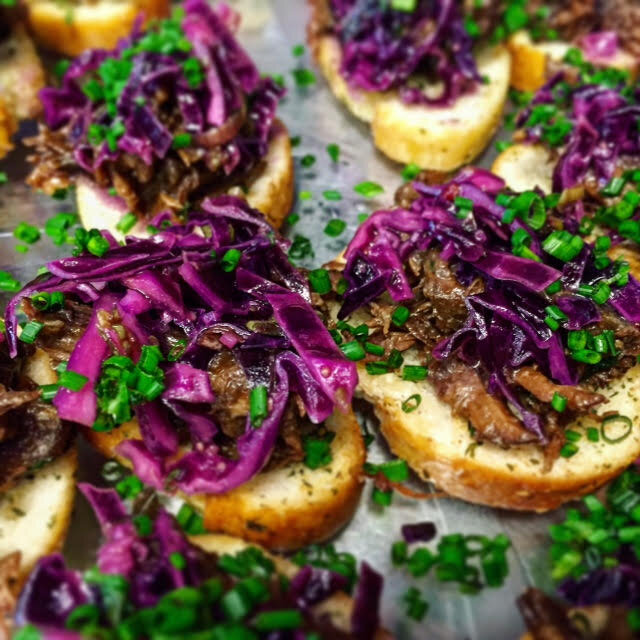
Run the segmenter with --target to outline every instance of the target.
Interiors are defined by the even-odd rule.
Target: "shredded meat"
[[[407,182],[397,189],[395,196],[395,201],[397,205],[403,208],[409,208],[414,201],[420,196],[412,185],[414,181],[420,182],[429,185],[441,184],[447,181],[449,174],[433,170],[423,170],[412,180]]]
[[[533,442],[537,440],[536,436],[524,428],[520,422],[500,399],[490,394],[476,371],[458,360],[452,359],[444,363],[437,363],[431,369],[430,377],[440,398],[452,407],[454,413],[470,421],[476,432],[477,439],[505,446]]]
[[[581,636],[571,623],[565,608],[538,589],[530,588],[517,599],[517,604],[526,625],[535,640],[579,640]]]
[[[636,57],[640,57],[640,3],[636,0],[605,0],[604,4],[606,8],[603,12],[603,30],[612,30],[617,33],[621,43],[624,48]]]
[[[25,473],[62,454],[68,449],[74,436],[74,428],[69,424],[61,422],[54,407],[39,400],[40,393],[32,382],[21,373],[21,365],[25,356],[10,360],[5,346],[0,352],[0,406],[4,407],[0,419],[0,490],[6,490],[22,477]]]
[[[533,640],[631,640],[635,637],[628,623],[628,610],[623,606],[597,605],[575,608],[571,608],[557,601],[535,588],[530,588],[517,599],[517,605]]]
[[[585,390],[577,386],[559,385],[555,384],[536,368],[532,367],[523,367],[514,373],[514,381],[544,403],[551,403],[555,393],[562,395],[567,399],[567,407],[571,410],[584,413],[607,400],[603,395]]]

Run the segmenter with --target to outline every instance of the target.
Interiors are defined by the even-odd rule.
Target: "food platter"
[[[443,497],[417,501],[396,495],[392,506],[384,510],[370,502],[371,486],[367,487],[353,521],[333,541],[338,549],[351,552],[361,560],[366,560],[386,577],[382,611],[384,625],[400,639],[518,638],[524,627],[515,605],[515,598],[530,584],[549,589],[547,525],[562,518],[562,512],[546,515],[517,514],[471,505]],[[400,166],[389,161],[374,149],[367,127],[350,116],[337,102],[319,75],[316,83],[306,88],[297,88],[290,72],[297,68],[313,68],[308,52],[297,58],[291,53],[294,46],[304,41],[308,7],[301,0],[245,0],[233,3],[245,16],[240,38],[264,73],[283,75],[289,91],[278,112],[294,138],[301,138],[295,149],[297,194],[311,192],[311,199],[298,199],[293,210],[301,219],[286,231],[291,238],[298,234],[310,238],[314,254],[300,263],[304,266],[319,266],[341,252],[357,227],[359,216],[390,205],[396,188],[401,185]],[[487,589],[474,596],[461,595],[455,586],[437,582],[433,576],[417,579],[391,565],[390,545],[399,539],[402,524],[433,521],[439,534],[452,533],[495,535],[502,532],[510,538],[509,575],[502,589]],[[73,204],[33,193],[23,182],[27,173],[26,150],[19,143],[16,150],[0,163],[0,171],[6,171],[10,181],[0,188],[0,269],[9,271],[23,283],[32,278],[40,265],[66,253],[68,249],[55,247],[47,238],[32,246],[26,254],[16,252],[12,231],[21,220],[42,227],[46,219],[57,212],[72,210]],[[79,498],[64,551],[74,567],[86,567],[91,561],[100,534],[86,502]],[[420,624],[408,620],[401,597],[412,584],[419,589],[430,605],[429,614]],[[82,442],[80,448],[80,480],[104,485],[100,472],[104,460]],[[385,194],[366,200],[353,191],[354,185],[368,179],[384,186]],[[347,222],[346,230],[334,239],[322,233],[327,222],[335,217]],[[388,458],[390,454],[379,437],[369,448],[368,458],[375,463]],[[325,148],[331,143],[340,145],[340,161],[332,162]],[[25,122],[20,130],[19,140],[35,133],[35,122]],[[375,423],[364,407],[359,416],[375,433]],[[311,168],[302,167],[301,159],[308,154],[317,159]],[[493,154],[490,149],[477,164],[490,167]],[[341,199],[326,200],[322,193],[328,190],[340,193]],[[415,487],[428,492],[428,486],[415,481]]]

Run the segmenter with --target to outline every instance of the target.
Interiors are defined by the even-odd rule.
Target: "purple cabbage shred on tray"
[[[473,55],[473,40],[466,30],[458,4],[449,0],[419,0],[414,11],[403,11],[381,6],[380,0],[331,0],[331,7],[335,19],[334,30],[342,45],[342,58],[341,73],[353,87],[370,91],[385,91],[398,88],[401,99],[408,104],[425,104],[450,105],[460,96],[473,90],[481,80]],[[443,83],[442,91],[438,97],[428,97],[420,83],[434,80]]]
[[[345,577],[329,570],[305,566],[284,572],[274,560],[255,547],[240,547],[235,552],[219,554],[213,549],[205,550],[186,537],[176,520],[162,508],[154,515],[132,516],[115,491],[81,484],[80,489],[91,505],[100,524],[104,540],[97,553],[97,565],[83,573],[67,567],[61,554],[54,554],[41,559],[22,590],[15,613],[15,625],[32,631],[44,640],[78,640],[85,637],[204,637],[221,640],[232,637],[277,640],[303,640],[313,633],[323,637],[356,637],[362,640],[372,640],[378,628],[382,577],[367,564],[363,564],[350,623],[353,636],[347,633],[342,623],[314,613],[313,607],[337,595],[344,598]]]
[[[48,263],[49,273],[26,286],[9,304],[6,311],[7,339],[11,353],[16,354],[18,310],[35,293],[62,292],[73,308],[85,309],[85,324],[68,360],[68,369],[88,380],[81,388],[60,388],[53,400],[61,419],[106,432],[137,416],[142,440],[123,441],[118,452],[131,460],[139,477],[158,490],[169,484],[188,493],[222,493],[248,481],[268,463],[284,421],[307,420],[310,429],[326,420],[337,409],[347,412],[357,380],[355,364],[346,360],[313,308],[306,278],[290,265],[285,251],[288,245],[255,210],[230,195],[203,202],[201,210],[192,212],[187,223],[163,230],[148,239],[130,237],[120,246],[105,232],[111,247],[101,258],[87,253]],[[224,401],[220,414],[212,414],[213,387],[221,376],[228,376],[236,395]],[[235,432],[235,451],[229,453],[228,433]],[[176,460],[176,454],[190,441],[190,449]],[[155,222],[162,227],[162,215]],[[230,393],[224,385],[219,392]]]
[[[436,251],[440,260],[446,262],[461,286],[482,282],[481,291],[465,297],[466,321],[435,344],[432,354],[437,362],[461,361],[465,366],[480,371],[489,393],[508,403],[526,430],[544,445],[548,442],[542,417],[521,400],[520,381],[513,380],[514,373],[525,365],[539,370],[562,394],[585,379],[587,358],[605,364],[608,358],[585,348],[590,330],[602,331],[601,321],[606,314],[609,323],[640,323],[640,285],[629,273],[629,265],[623,260],[598,262],[604,256],[582,237],[561,230],[562,218],[538,193],[508,194],[501,179],[483,169],[466,169],[448,183],[432,185],[412,183],[417,196],[408,206],[376,212],[361,225],[346,251],[343,275],[348,284],[338,316],[341,320],[385,294],[395,306],[415,299],[409,265],[411,256]],[[591,406],[604,401],[604,397],[594,393],[590,398]],[[576,347],[578,338],[586,343]]]

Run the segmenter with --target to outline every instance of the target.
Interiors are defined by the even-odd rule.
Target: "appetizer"
[[[30,330],[25,327],[19,340],[17,357],[9,358],[6,342],[0,343],[0,634],[2,638],[3,621],[20,586],[39,557],[61,547],[70,519],[75,489],[76,456],[74,443],[75,429],[59,419],[54,408],[43,400],[40,386],[49,383],[50,373],[36,366],[35,349],[30,343]]]
[[[583,504],[569,511],[565,519],[549,528],[552,543],[550,551],[551,576],[557,586],[558,599],[550,597],[536,589],[530,589],[518,599],[518,604],[530,633],[527,637],[534,640],[550,638],[579,638],[630,640],[637,637],[640,626],[640,605],[637,513],[640,502],[640,476],[636,464],[618,478],[598,497],[591,495],[584,498]]]
[[[513,190],[527,190],[538,186],[544,193],[573,191],[568,199],[574,200],[604,188],[612,179],[619,178],[628,170],[640,165],[640,141],[637,124],[640,115],[639,92],[635,83],[630,83],[628,72],[614,69],[599,70],[585,60],[578,49],[571,49],[565,59],[567,65],[532,96],[526,96],[515,120],[514,145],[508,147],[495,160],[492,170],[503,178]]]
[[[122,246],[107,232],[80,230],[76,256],[49,263],[49,273],[33,281],[10,302],[6,314],[7,340],[13,356],[17,351],[16,315],[20,306],[29,318],[36,346],[43,346],[41,365],[52,371],[67,367],[65,375],[75,386],[50,390],[60,418],[82,426],[87,439],[106,455],[126,460],[147,485],[173,493],[179,491],[203,514],[209,530],[229,533],[284,550],[328,538],[351,518],[362,488],[361,470],[365,454],[362,435],[349,406],[357,378],[355,365],[344,358],[313,308],[305,275],[291,267],[285,252],[288,245],[257,212],[235,197],[226,196],[203,201],[201,209],[190,212],[186,224],[170,226],[169,214],[162,214],[152,222],[157,232],[147,240],[128,236]],[[64,297],[64,306],[57,310],[36,307],[28,302],[36,295],[49,299]]]
[[[213,10],[201,0],[189,0],[169,18],[155,24],[146,32],[137,28],[112,51],[89,50],[73,61],[61,78],[61,86],[41,91],[45,117],[38,136],[30,140],[34,168],[28,180],[31,185],[50,194],[75,184],[79,214],[85,227],[106,229],[119,239],[128,233],[146,236],[150,219],[162,210],[172,210],[172,222],[178,222],[187,205],[195,205],[209,195],[228,193],[244,197],[278,226],[289,211],[293,195],[293,173],[290,143],[286,129],[274,116],[282,91],[270,78],[261,78],[257,69],[231,32],[238,19],[224,4]]]
[[[37,93],[45,84],[44,73],[40,60],[19,16],[18,10],[0,7],[0,158],[12,148],[10,139],[17,129],[20,120],[36,117],[42,109]]]
[[[549,2],[526,2],[522,0],[508,0],[499,14],[500,18],[494,33],[502,37],[508,36],[506,42],[512,57],[511,85],[520,91],[535,91],[554,75],[570,47],[579,47],[586,59],[599,67],[611,67],[628,70],[636,75],[640,52],[640,35],[638,29],[640,18],[640,5],[622,0],[553,0]],[[501,3],[485,0],[487,9],[481,11],[495,12],[495,6]]]
[[[420,0],[416,2],[390,2],[343,0],[312,0],[312,15],[308,30],[309,41],[314,55],[334,94],[359,118],[371,124],[375,144],[384,153],[398,162],[414,163],[425,169],[449,171],[473,160],[486,146],[499,124],[509,82],[510,56],[504,47],[485,44],[475,47],[474,38],[465,28],[462,2]]]
[[[152,516],[145,514],[132,517],[115,491],[80,484],[81,490],[90,502],[101,525],[104,541],[97,554],[97,566],[82,573],[67,568],[63,556],[55,554],[41,560],[21,594],[16,613],[16,626],[21,628],[22,637],[41,637],[73,640],[87,637],[116,638],[209,638],[213,640],[293,638],[380,640],[391,637],[379,625],[379,604],[383,583],[382,577],[364,562],[353,601],[345,592],[346,580],[341,574],[307,565],[300,567],[233,538],[209,535],[187,538],[174,518],[161,508]]]
[[[116,46],[119,40],[129,34],[137,19],[144,19],[145,22],[164,17],[169,13],[169,0],[121,0],[114,2],[107,0],[72,0],[58,3],[54,0],[23,0],[26,11],[28,26],[38,44],[49,50],[68,56],[78,56],[88,49],[110,49]]]
[[[399,192],[399,208],[375,213],[361,225],[333,276],[346,279],[335,326],[345,354],[360,363],[359,393],[372,403],[393,452],[452,496],[497,507],[543,511],[590,492],[624,470],[640,454],[640,434],[633,426],[639,417],[640,287],[627,262],[606,257],[612,241],[604,237],[592,244],[564,227],[563,217],[556,209],[557,198],[544,199],[534,191],[517,194],[505,191],[503,181],[482,169],[467,169],[445,184],[412,183]]]

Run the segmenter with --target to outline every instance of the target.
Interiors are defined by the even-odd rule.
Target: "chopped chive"
[[[316,157],[311,154],[307,154],[301,158],[301,164],[303,168],[310,168],[314,165],[316,161]]]
[[[295,57],[300,57],[304,55],[305,51],[305,46],[302,44],[296,44],[292,49],[292,55]]]
[[[128,233],[135,225],[137,221],[137,218],[135,214],[130,211],[123,216],[117,224],[116,227],[117,230],[124,234]]]
[[[410,316],[410,311],[405,305],[400,305],[395,308],[391,316],[391,320],[394,325],[398,327],[402,327],[406,323]]]
[[[340,156],[340,149],[339,145],[334,143],[330,143],[326,148],[328,154],[331,159],[334,163],[338,163]]]
[[[401,403],[401,408],[404,413],[410,413],[414,411],[419,407],[421,403],[421,399],[422,399],[420,394],[414,394],[405,400]]]
[[[34,320],[32,320],[25,324],[19,337],[21,341],[27,344],[33,344],[38,335],[44,326],[44,324]]]
[[[405,365],[402,372],[402,379],[409,381],[421,381],[426,379],[428,375],[428,371],[427,367],[415,365]]]
[[[401,174],[404,181],[406,182],[411,181],[418,177],[421,171],[420,167],[414,163],[410,163],[403,169]]]
[[[59,374],[58,384],[59,386],[76,392],[82,390],[88,382],[88,378],[81,374],[67,369]]]
[[[234,271],[237,267],[242,255],[241,251],[237,249],[230,249],[225,252],[222,258],[220,263],[222,270],[226,272],[230,272]]]
[[[353,340],[355,341],[348,342],[340,346],[340,348],[347,359],[354,361],[358,361],[364,359],[366,355],[364,347],[357,340]]]
[[[326,200],[331,201],[338,201],[342,200],[342,196],[340,192],[341,191],[333,190],[326,190],[324,191],[323,192],[323,196]],[[302,193],[301,196],[302,198]]]
[[[365,181],[360,183],[354,187],[354,191],[360,195],[366,198],[371,198],[376,197],[384,193],[384,188],[377,183],[370,181]]]
[[[329,273],[326,269],[321,268],[309,271],[309,280],[312,290],[321,295],[328,294],[332,289]]]
[[[32,244],[38,241],[41,236],[39,229],[33,225],[24,222],[20,222],[15,228],[13,234],[15,238],[27,244]]]
[[[17,280],[8,272],[0,270],[0,290],[5,291],[11,292],[15,292],[19,291],[21,287],[21,283]]]
[[[292,71],[293,78],[296,84],[299,88],[303,88],[308,87],[316,83],[316,77],[314,73],[308,69],[302,68],[300,69],[296,69]]]
[[[172,148],[177,150],[189,147],[192,143],[192,138],[191,134],[187,133],[179,133],[174,136],[172,144]]]
[[[337,237],[342,234],[345,229],[347,225],[343,220],[337,219],[331,219],[327,224],[324,229],[325,234],[331,237]]]
[[[260,385],[252,389],[250,393],[250,417],[251,425],[255,428],[259,428],[268,414],[268,394],[266,386]]]

